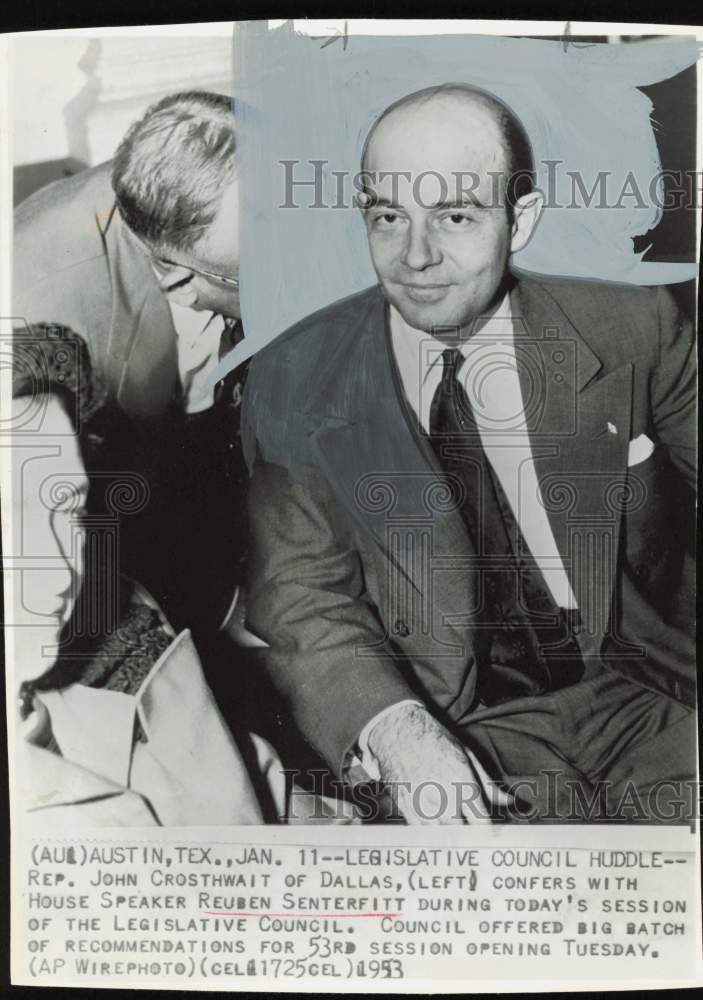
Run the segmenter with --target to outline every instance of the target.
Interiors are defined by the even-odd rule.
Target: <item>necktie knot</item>
[[[220,360],[243,339],[243,332],[241,320],[231,317],[223,317],[223,328],[220,341],[218,359]]]
[[[446,348],[442,353],[443,366],[442,377],[433,397],[430,410],[429,430],[431,438],[438,440],[450,435],[463,435],[476,433],[477,429],[474,415],[463,387],[457,376],[464,359],[462,354],[457,348]]]
[[[455,348],[447,348],[442,352],[443,366],[442,381],[446,389],[456,377],[463,357],[460,351]]]

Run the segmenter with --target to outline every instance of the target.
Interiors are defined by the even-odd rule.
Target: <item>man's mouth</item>
[[[431,303],[439,301],[445,296],[450,286],[447,284],[406,284],[403,284],[405,294],[413,301],[419,303]]]

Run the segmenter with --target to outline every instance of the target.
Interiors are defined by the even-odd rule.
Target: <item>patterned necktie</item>
[[[443,468],[452,478],[452,489],[460,491],[459,507],[478,558],[476,581],[480,601],[474,625],[479,666],[478,695],[485,704],[493,704],[524,695],[536,694],[574,683],[582,675],[583,665],[565,615],[557,608],[528,549],[507,498],[484,449],[470,398],[457,377],[464,356],[455,348],[443,351],[443,374],[430,408],[430,440]],[[559,652],[550,656],[549,649]]]
[[[244,338],[244,333],[241,320],[233,317],[223,317],[224,326],[220,341],[218,356],[219,361]]]
[[[246,500],[248,485],[248,472],[241,443],[241,407],[250,361],[246,361],[230,372],[216,384],[214,396],[215,400],[214,417],[219,423],[219,430],[214,434],[225,446],[222,466],[225,480],[221,483],[222,500],[227,506],[230,537],[233,541],[233,547],[230,553],[230,565],[236,565],[236,576],[241,583],[245,578],[246,562],[248,550],[248,521]],[[231,317],[224,317],[224,327],[220,342],[219,356],[220,360],[242,341],[244,334],[241,320]]]
[[[241,402],[248,366],[244,366],[230,372],[216,384],[214,396],[216,404],[221,405],[225,403],[238,407]],[[244,337],[244,333],[241,320],[233,317],[223,317],[224,325],[220,340],[218,355],[218,360],[222,360]]]

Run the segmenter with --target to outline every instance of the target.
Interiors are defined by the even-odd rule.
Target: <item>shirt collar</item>
[[[435,365],[441,363],[444,346],[425,331],[419,330],[409,325],[398,311],[391,303],[390,308],[390,324],[394,340],[405,345],[410,352],[419,358],[422,381],[425,382]],[[514,341],[514,325],[512,317],[510,297],[507,291],[494,313],[476,330],[474,334],[459,345],[459,349],[465,358],[480,346],[498,340],[504,345],[512,346]]]
[[[167,297],[173,323],[178,339],[188,347],[192,347],[195,343],[211,325],[217,328],[216,334],[219,339],[222,331],[222,325],[214,322],[218,314],[208,310],[198,310],[178,304]]]

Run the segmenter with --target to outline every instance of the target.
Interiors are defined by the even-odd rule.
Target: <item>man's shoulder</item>
[[[35,284],[45,277],[100,257],[104,252],[101,233],[108,225],[114,205],[114,197],[110,181],[111,161],[69,177],[56,181],[32,194],[16,208],[14,215],[15,288],[20,289],[30,284]]]
[[[297,385],[304,394],[309,390],[309,380],[330,355],[350,342],[358,328],[365,325],[366,318],[384,302],[383,294],[377,285],[336,301],[297,322],[260,350],[253,358],[249,375],[250,395],[256,395],[259,406],[267,400],[269,405],[275,407],[282,397],[281,391],[288,397]]]
[[[98,210],[102,207],[110,207],[114,201],[110,178],[113,161],[107,161],[99,165],[79,172],[71,176],[53,182],[37,190],[18,205],[15,211],[15,226],[20,228],[31,225],[45,216],[53,217],[67,211],[71,211],[84,204]]]
[[[245,453],[251,458],[246,436],[257,439],[264,455],[285,465],[294,457],[288,453],[292,442],[301,442],[306,439],[306,415],[310,400],[320,382],[329,363],[344,355],[345,350],[353,345],[361,329],[368,329],[370,317],[381,314],[384,301],[380,287],[374,286],[337,301],[300,320],[258,352],[252,360],[247,381],[242,422]]]
[[[364,320],[364,315],[384,298],[379,286],[372,286],[359,292],[335,301],[295,323],[258,352],[253,359],[250,377],[256,377],[264,371],[271,372],[279,368],[282,364],[299,358],[308,370],[321,354],[329,352],[352,329]]]
[[[519,287],[523,296],[543,295],[549,298],[566,313],[596,319],[601,315],[611,316],[613,311],[628,311],[633,310],[647,314],[656,308],[656,299],[657,287],[645,287],[628,284],[589,280],[562,279],[554,277],[520,279]]]
[[[558,328],[565,318],[606,365],[617,365],[629,360],[643,362],[651,360],[658,349],[662,303],[671,303],[670,293],[660,286],[641,286],[595,281],[541,278],[520,280],[517,287],[520,302],[526,316],[532,313],[540,317],[547,327],[551,323]]]

